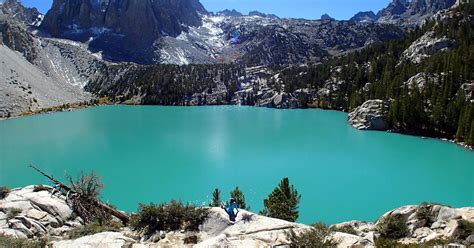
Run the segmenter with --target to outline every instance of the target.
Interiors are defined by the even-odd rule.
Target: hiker
[[[229,216],[229,220],[233,222],[235,222],[235,218],[236,218],[238,212],[239,212],[236,202],[234,198],[231,198],[230,200],[230,204],[226,209],[223,207],[226,211]]]
[[[52,187],[53,188],[51,192],[51,196],[55,194],[57,192],[61,193],[60,192],[61,186],[60,184],[57,184]]]

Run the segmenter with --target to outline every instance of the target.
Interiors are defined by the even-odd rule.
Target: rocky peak
[[[365,11],[367,12],[360,12],[353,16],[350,20],[350,21],[359,22],[363,22],[368,23],[375,22],[377,19],[377,17],[374,12],[370,11]]]
[[[326,13],[322,15],[320,19],[323,20],[336,20],[330,16]]]
[[[257,11],[250,11],[248,15],[249,16],[258,16],[266,18],[280,19],[279,18],[277,15],[271,14],[267,14]]]
[[[41,13],[35,8],[29,8],[25,7],[17,0],[5,0],[4,2],[0,1],[0,12],[7,15],[11,18],[13,18],[22,22],[28,25],[36,25],[40,20],[41,22],[42,17]]]
[[[238,11],[234,9],[230,10],[229,9],[225,9],[225,10],[217,12],[217,15],[220,16],[239,17],[244,15]]]
[[[381,10],[378,14],[379,17],[391,16],[396,15],[400,15],[406,12],[406,10],[408,6],[408,4],[407,0],[393,0],[385,9]]]

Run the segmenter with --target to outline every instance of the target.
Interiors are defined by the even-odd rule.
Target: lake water
[[[263,205],[263,200],[284,177],[288,176],[302,196],[299,221],[305,223],[323,221],[330,224],[354,219],[372,221],[388,210],[407,204],[417,204],[426,201],[443,203],[457,207],[474,206],[474,152],[446,142],[381,132],[359,131],[351,128],[346,121],[347,115],[341,112],[318,110],[282,110],[236,106],[210,107],[106,106],[76,111],[33,116],[0,122],[0,184],[13,187],[50,182],[26,166],[33,164],[60,179],[67,173],[75,175],[81,171],[89,172],[95,169],[106,185],[101,198],[123,210],[135,211],[139,202],[160,202],[176,199],[197,204],[209,204],[214,188],[220,188],[226,200],[231,189],[238,186],[242,189],[252,210],[259,211]]]

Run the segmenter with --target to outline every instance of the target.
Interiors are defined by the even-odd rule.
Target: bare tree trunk
[[[90,199],[92,204],[96,205],[104,211],[116,217],[121,220],[124,224],[127,224],[130,218],[128,215],[113,208],[108,205],[103,203],[96,199]],[[62,183],[56,179],[49,175],[45,173],[33,165],[30,165],[30,167],[50,180],[60,187],[60,188],[66,190],[64,191],[70,192],[70,195],[74,195],[74,194],[78,195],[79,199],[82,195],[81,194],[73,190],[68,186]],[[82,198],[86,198],[88,197],[84,197]]]

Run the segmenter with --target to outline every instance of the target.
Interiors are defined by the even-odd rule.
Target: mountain
[[[234,9],[230,10],[229,9],[225,9],[225,10],[217,12],[216,14],[219,16],[238,17],[243,16],[243,14]]]
[[[55,0],[52,7],[43,20],[41,28],[55,38],[63,38],[81,42],[93,53],[100,53],[103,59],[114,62],[133,62],[141,64],[213,64],[225,62],[258,65],[262,64],[283,65],[296,64],[308,61],[320,61],[329,55],[339,54],[374,43],[401,37],[404,32],[392,26],[366,23],[356,25],[346,22],[326,22],[298,19],[280,19],[258,12],[252,12],[246,17],[234,10],[225,10],[214,15],[208,13],[197,0],[164,0],[154,1],[148,0],[125,7],[129,0],[98,1],[82,0]]]
[[[272,14],[267,14],[257,11],[250,11],[248,14],[248,16],[257,16],[267,18],[271,18],[278,19],[280,18],[276,15]]]
[[[200,15],[208,13],[198,0],[92,0],[54,0],[53,5],[46,15],[40,27],[55,37],[64,38],[89,43],[90,50],[97,51],[103,51],[105,56],[112,60],[131,61],[142,63],[155,63],[159,57],[154,51],[155,41],[163,35],[176,37],[185,29],[190,26],[200,26],[202,23]]]
[[[373,14],[375,13],[371,11],[368,11],[364,12],[360,12],[353,16],[350,20],[351,21],[358,22],[362,22],[371,23],[376,22],[378,18],[377,15]]]
[[[386,8],[382,10],[377,14],[379,23],[395,24],[402,26],[415,26],[423,24],[424,20],[432,16],[441,10],[451,8],[456,2],[456,0],[412,0],[410,3],[406,0],[393,0]]]

